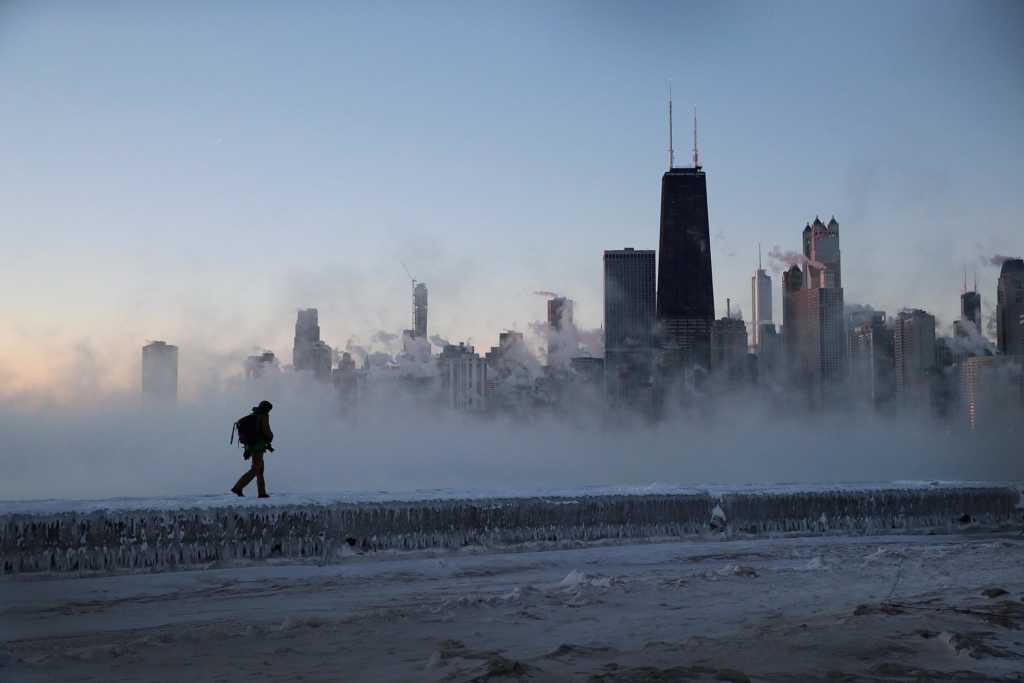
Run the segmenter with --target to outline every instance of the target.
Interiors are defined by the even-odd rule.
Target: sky
[[[915,306],[935,313],[942,333],[957,317],[963,269],[976,270],[986,316],[995,299],[994,254],[1024,254],[1020,160],[1024,154],[1024,4],[1018,2],[780,3],[449,2],[445,3],[100,2],[0,2],[0,392],[56,389],[87,373],[97,389],[138,386],[139,348],[153,338],[180,345],[182,382],[196,386],[206,369],[266,347],[289,362],[296,308],[319,307],[323,338],[336,347],[410,326],[410,289],[402,264],[430,287],[430,333],[488,348],[502,329],[524,329],[546,314],[541,289],[575,298],[577,323],[588,328],[602,325],[602,250],[657,247],[660,177],[667,164],[666,83],[672,82],[676,114],[676,158],[690,159],[692,107],[698,108],[700,159],[707,173],[717,314],[729,298],[750,318],[750,280],[758,245],[799,251],[801,229],[817,215],[840,223],[845,300],[892,312]],[[776,321],[781,320],[780,277],[773,272]]]

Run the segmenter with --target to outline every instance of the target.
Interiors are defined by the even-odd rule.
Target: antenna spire
[[[963,276],[963,280],[962,293],[966,293],[967,291],[966,267],[964,267]]]
[[[974,273],[974,292],[978,292],[977,285],[977,270],[975,266]]]
[[[693,165],[695,169],[700,169],[699,162],[697,136],[698,129],[697,122],[697,110],[694,106],[694,136],[693,159]]]
[[[758,270],[762,270],[763,269],[762,265],[761,254],[761,244],[759,241],[758,246]]]
[[[668,83],[668,113],[669,135],[669,171],[674,167],[673,131],[672,98],[672,91],[671,78]]]

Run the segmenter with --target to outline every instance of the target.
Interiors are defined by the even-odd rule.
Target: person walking
[[[273,433],[270,427],[269,414],[273,407],[269,401],[263,400],[259,405],[252,408],[251,414],[240,419],[236,422],[232,432],[232,440],[236,429],[239,441],[244,447],[243,459],[251,461],[249,470],[241,476],[231,491],[240,497],[244,497],[244,488],[255,478],[257,482],[258,498],[268,498],[264,473],[264,453],[268,451],[273,452]]]

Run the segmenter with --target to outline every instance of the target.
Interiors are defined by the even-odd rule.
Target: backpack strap
[[[238,423],[237,422],[233,423],[230,440],[229,439],[229,444],[233,444],[233,440],[236,432]]]

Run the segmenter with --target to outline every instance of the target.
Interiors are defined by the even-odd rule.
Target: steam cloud
[[[1000,267],[1004,262],[1015,259],[1020,257],[1001,255],[1003,254],[996,254],[990,257],[981,256],[981,261],[983,265]]]
[[[789,250],[782,250],[777,244],[769,250],[768,255],[772,270],[775,272],[781,272],[794,265],[800,266],[808,264],[816,268],[822,269],[826,269],[826,265],[806,257],[802,253]]]
[[[821,415],[810,424],[805,417],[742,395],[701,416],[676,415],[654,426],[639,422],[610,424],[601,413],[580,402],[567,416],[537,418],[525,423],[513,418],[484,420],[449,412],[441,405],[420,403],[382,381],[350,417],[339,417],[334,389],[303,374],[283,372],[248,381],[233,379],[218,384],[199,399],[167,410],[140,403],[134,394],[120,394],[103,401],[44,406],[12,398],[0,399],[0,428],[5,436],[5,475],[0,481],[0,499],[152,496],[225,493],[246,466],[239,450],[226,442],[231,423],[263,398],[272,401],[276,452],[267,457],[270,491],[411,490],[429,488],[480,489],[490,490],[665,483],[718,483],[960,479],[1022,480],[1024,469],[1017,443],[1006,433],[951,434],[923,418],[889,419],[858,411]],[[374,365],[371,372],[392,373],[394,368]]]
[[[380,343],[389,346],[395,343],[399,339],[399,335],[387,332],[382,330],[377,332],[372,338],[372,342]]]
[[[437,365],[426,344],[394,354],[385,348],[397,335],[375,333],[367,345],[352,336],[343,347],[365,368],[366,383],[353,410],[342,412],[334,385],[318,382],[307,373],[273,372],[246,381],[240,372],[247,350],[231,354],[189,349],[188,364],[203,359],[202,386],[184,395],[176,406],[149,405],[138,400],[137,389],[98,395],[98,380],[110,369],[95,348],[81,344],[70,357],[65,385],[72,399],[56,403],[32,392],[0,394],[0,430],[5,436],[4,477],[0,479],[0,499],[224,494],[245,467],[238,450],[226,442],[231,423],[264,398],[274,403],[275,452],[268,460],[271,491],[405,490],[439,488],[496,490],[614,485],[946,479],[1023,480],[1024,466],[1012,429],[971,433],[938,428],[927,412],[884,417],[867,408],[823,413],[811,421],[787,400],[765,400],[764,392],[782,394],[769,385],[715,399],[699,397],[707,409],[691,413],[677,409],[655,424],[631,415],[610,416],[602,409],[601,386],[572,393],[555,409],[533,410],[536,386],[546,380],[545,364],[572,373],[572,357],[603,356],[602,333],[567,324],[557,331],[541,321],[530,326],[530,341],[508,351],[514,370],[500,377],[494,396],[522,400],[525,411],[501,413],[489,420],[450,411],[442,398],[415,394],[411,380],[437,378]],[[956,343],[978,352],[988,341],[973,335]],[[435,334],[430,341],[439,347],[449,342]]]

